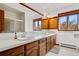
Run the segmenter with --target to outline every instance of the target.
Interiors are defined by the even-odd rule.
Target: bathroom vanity
[[[1,42],[0,40],[0,46],[1,44],[0,49],[0,56],[42,56],[46,55],[46,53],[54,47],[56,38],[56,33],[55,32],[51,34],[42,35],[30,38],[31,39],[21,41],[21,40],[14,39],[10,40],[4,40]]]

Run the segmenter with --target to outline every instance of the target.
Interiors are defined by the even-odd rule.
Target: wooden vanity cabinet
[[[46,55],[46,38],[42,38],[44,39],[40,39],[39,42],[39,56],[42,56]]]
[[[38,41],[33,41],[35,42],[32,42],[28,44],[25,45],[25,50],[24,48],[25,52],[24,55],[27,56],[38,56]]]
[[[41,40],[34,41],[30,43],[17,47],[11,49],[1,52],[0,51],[0,56],[42,56],[46,55],[46,54],[49,50],[53,48],[56,43],[56,35],[53,35],[45,38],[39,39]]]
[[[50,42],[51,44],[51,40],[50,37],[47,37],[46,42],[46,51],[48,52],[50,50],[51,46]]]
[[[0,51],[0,56],[24,56],[24,46],[20,46],[15,48],[14,48],[1,52]]]

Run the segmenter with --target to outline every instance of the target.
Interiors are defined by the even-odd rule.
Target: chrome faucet
[[[15,31],[15,39],[17,39],[17,34],[16,36],[17,33]]]

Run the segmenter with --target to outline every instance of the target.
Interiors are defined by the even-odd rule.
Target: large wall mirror
[[[24,32],[25,30],[25,13],[23,12],[21,12],[12,8],[9,7],[2,4],[0,4],[0,33],[9,33],[20,32]]]

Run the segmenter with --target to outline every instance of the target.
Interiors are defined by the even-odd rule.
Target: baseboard
[[[62,43],[62,45],[60,46],[64,47],[74,49],[76,48],[76,46],[67,44]],[[55,44],[58,45],[60,44]]]

